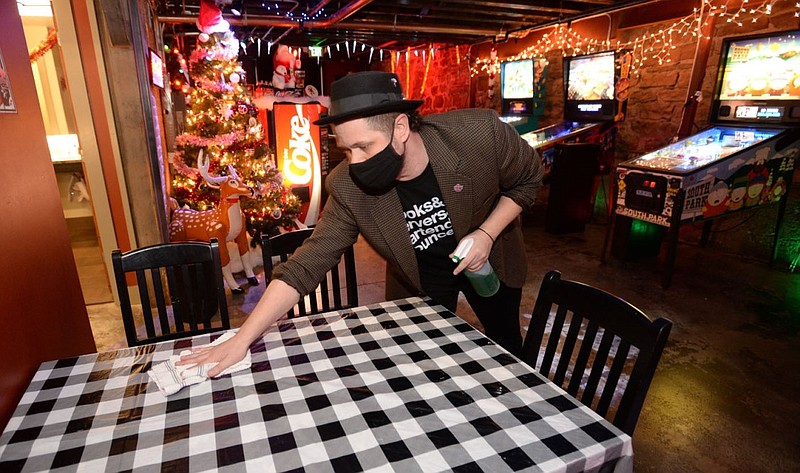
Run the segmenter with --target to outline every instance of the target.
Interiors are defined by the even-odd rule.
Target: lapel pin
[[[455,186],[454,184],[453,190],[458,193],[462,191],[464,188],[465,187],[461,184],[456,184]]]

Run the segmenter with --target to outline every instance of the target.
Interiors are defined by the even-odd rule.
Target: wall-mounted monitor
[[[564,119],[575,121],[606,121],[613,120],[617,113],[618,107],[618,102],[615,95],[615,87],[618,77],[615,51],[609,51],[588,55],[564,58],[565,108]]]
[[[152,84],[160,88],[164,89],[164,67],[162,58],[154,51],[151,48],[149,51],[149,66]]]
[[[509,61],[501,63],[501,82],[502,114],[505,116],[516,115],[531,115],[533,111],[534,83],[534,63],[533,59],[522,59],[524,60]]]
[[[501,94],[503,99],[525,99],[534,97],[534,66],[533,59],[525,59],[523,60],[510,61],[501,63]]]
[[[726,38],[723,42],[711,119],[715,122],[783,123],[800,121],[800,29],[760,35]]]

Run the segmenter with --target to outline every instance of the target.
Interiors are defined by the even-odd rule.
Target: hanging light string
[[[438,45],[429,44],[395,50],[386,48],[375,47],[369,44],[355,40],[348,39],[323,46],[324,53],[330,60],[335,55],[339,56],[343,55],[347,58],[351,58],[355,54],[363,54],[368,56],[368,63],[376,62],[391,61],[393,54],[401,54],[411,50],[417,57],[422,51],[426,54],[434,54],[439,51],[454,49],[458,55],[458,46],[442,44]],[[277,43],[269,41],[267,50],[260,46],[260,38],[252,37],[239,43],[240,48],[245,55],[255,53],[256,57],[261,57],[263,52],[270,56],[272,48],[277,47]],[[290,46],[290,51],[299,59],[304,55],[309,58],[310,47]],[[457,61],[459,65],[462,58],[457,56]],[[255,44],[257,48],[250,48]]]
[[[702,27],[707,25],[708,18],[714,15],[729,22],[737,23],[740,27],[749,22],[753,23],[775,12],[777,3],[790,3],[786,0],[743,1],[738,9],[728,9],[729,0],[718,7],[713,0],[704,0],[703,9],[694,8],[692,13],[657,31],[647,32],[631,40],[625,42],[593,39],[582,36],[568,25],[562,23],[555,26],[535,43],[516,55],[507,57],[503,61],[541,57],[553,50],[561,50],[563,56],[574,56],[609,50],[621,51],[628,50],[633,54],[631,74],[638,75],[641,68],[648,62],[655,62],[660,65],[672,62],[672,52],[680,45],[693,41],[700,37],[711,38],[702,34]],[[488,57],[476,58],[471,68],[472,76],[499,72],[500,62]],[[794,16],[800,18],[800,2],[793,0]]]
[[[755,23],[762,18],[772,14],[774,6],[779,0],[765,0],[761,2],[755,1],[743,0],[738,9],[730,10],[728,7],[730,0],[726,0],[724,5],[716,6],[712,5],[709,1],[706,2],[710,9],[709,16],[715,15],[721,19],[725,19],[729,23],[734,23],[741,27],[746,23]],[[794,6],[795,10],[794,17],[800,17],[800,2],[795,1]]]
[[[503,60],[512,60],[541,56],[554,49],[562,50],[564,56],[588,54],[605,50],[616,50],[627,49],[635,52],[634,56],[633,73],[646,62],[651,60],[660,63],[671,62],[671,50],[682,43],[682,39],[690,40],[697,37],[701,27],[711,15],[742,27],[746,23],[753,23],[773,13],[777,5],[791,3],[796,17],[800,17],[800,0],[737,0],[733,3],[739,7],[728,8],[732,0],[704,0],[704,12],[697,8],[690,14],[678,20],[668,27],[641,36],[626,42],[614,42],[584,37],[565,24],[556,25],[537,42],[520,53]],[[403,53],[407,48],[393,50],[388,48],[376,47],[364,42],[349,39],[325,45],[325,52],[331,60],[333,55],[346,54],[348,58],[358,50],[368,55],[368,62],[392,60],[392,53]],[[255,53],[258,58],[265,52],[270,56],[272,47],[278,43],[267,39],[266,35],[260,37],[251,35],[238,44],[246,56]],[[291,10],[281,13],[280,3],[263,2],[267,9],[298,23],[299,28],[303,22],[313,21],[325,15],[324,8],[310,15],[303,13],[297,14]],[[487,73],[492,61],[487,58],[477,58],[471,69],[473,75]],[[458,45],[439,45],[434,51],[456,48],[457,64],[462,58],[458,54]],[[298,59],[302,53],[308,55],[308,47],[296,47]],[[430,49],[426,46],[420,46],[414,51]],[[262,48],[261,41],[267,41],[267,48]]]

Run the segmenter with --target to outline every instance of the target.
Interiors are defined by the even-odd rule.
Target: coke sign
[[[275,143],[277,155],[277,164],[284,177],[284,186],[298,196],[302,202],[299,220],[307,225],[316,224],[321,208],[322,180],[322,162],[323,158],[320,128],[313,123],[325,109],[322,105],[314,103],[297,104],[291,103],[276,103],[273,107],[273,115],[275,130]]]

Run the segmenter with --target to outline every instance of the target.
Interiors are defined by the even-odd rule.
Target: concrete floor
[[[800,275],[772,268],[762,259],[747,259],[730,252],[713,237],[709,247],[699,248],[697,232],[690,227],[683,236],[678,252],[672,286],[665,290],[660,286],[662,257],[625,261],[613,258],[603,265],[599,261],[606,225],[589,224],[584,232],[556,236],[543,232],[542,211],[524,218],[529,265],[528,283],[523,292],[523,317],[530,312],[543,275],[552,268],[560,270],[564,278],[578,280],[608,290],[628,300],[652,317],[667,317],[675,324],[633,438],[636,472],[711,472],[800,471],[800,403],[796,400],[800,384]],[[359,243],[356,249],[360,304],[383,301],[383,264],[366,244]],[[118,309],[112,303],[88,306],[99,351],[125,346]],[[262,293],[264,285],[247,288],[247,294],[228,299],[234,325],[240,325]],[[459,304],[460,315],[478,325],[465,304]]]

